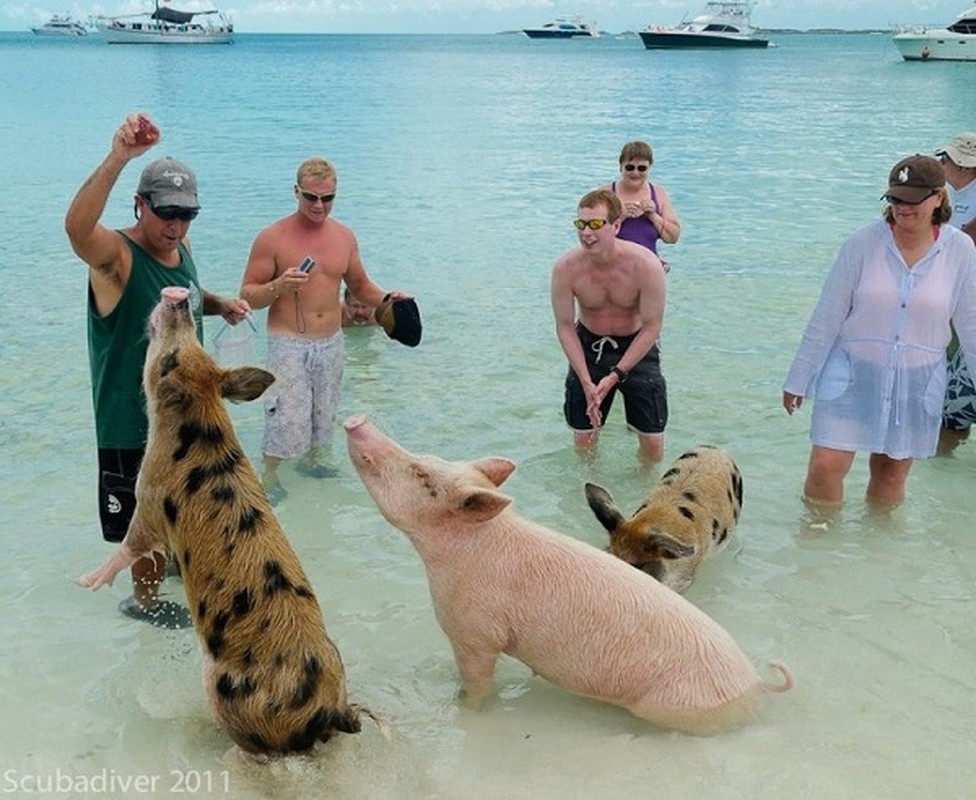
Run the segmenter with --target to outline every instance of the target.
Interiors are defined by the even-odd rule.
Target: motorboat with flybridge
[[[49,20],[42,25],[30,28],[34,34],[40,36],[47,36],[70,37],[86,36],[88,33],[88,28],[82,23],[68,15],[62,15],[54,14]]]
[[[895,29],[892,40],[905,61],[976,61],[976,5],[958,15],[954,22],[945,27],[901,26]]]
[[[537,39],[595,38],[600,36],[596,23],[579,15],[572,15],[564,17],[560,17],[539,27],[523,29],[523,33],[530,38]]]
[[[684,21],[673,27],[652,26],[637,32],[646,49],[748,48],[767,48],[770,40],[755,33],[751,25],[751,10],[754,2],[707,2],[702,11],[690,20]]]

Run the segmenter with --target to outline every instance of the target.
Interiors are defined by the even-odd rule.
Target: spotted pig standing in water
[[[344,670],[340,654],[326,632],[321,611],[301,565],[269,505],[258,476],[242,451],[222,398],[241,401],[257,399],[275,379],[261,368],[220,369],[198,343],[185,289],[169,287],[150,317],[150,340],[143,377],[149,420],[149,438],[136,489],[137,508],[125,539],[105,566],[77,580],[80,585],[93,589],[112,583],[117,573],[140,557],[154,553],[171,554],[178,561],[193,621],[203,648],[205,689],[214,714],[229,736],[245,751],[257,754],[281,754],[307,750],[337,732],[355,733],[360,730],[359,709],[347,703]]]
[[[742,508],[743,485],[740,470],[726,451],[710,446],[699,446],[682,454],[661,477],[641,506],[629,520],[623,515],[609,492],[595,483],[585,484],[585,494],[591,509],[610,535],[610,552],[635,567],[649,574],[673,590],[683,592],[692,582],[701,564],[724,549],[738,521]]]
[[[511,508],[511,500],[497,489],[516,468],[511,460],[496,457],[454,462],[407,452],[360,415],[345,421],[350,457],[365,486],[385,518],[408,535],[424,563],[437,620],[450,641],[469,705],[477,707],[490,691],[496,662],[502,652],[518,659],[542,677],[570,691],[620,706],[658,725],[701,734],[715,733],[750,719],[756,713],[762,693],[785,690],[794,684],[788,668],[777,664],[785,680],[777,685],[763,682],[728,632],[680,595],[608,553],[523,518]]]

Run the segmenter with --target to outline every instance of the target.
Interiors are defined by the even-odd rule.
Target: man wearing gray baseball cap
[[[130,114],[114,133],[110,151],[76,194],[65,216],[65,229],[74,252],[88,265],[87,320],[89,358],[99,464],[98,502],[103,538],[110,543],[122,542],[135,507],[134,487],[147,440],[148,424],[142,387],[142,374],[148,342],[145,332],[147,319],[165,286],[187,287],[199,335],[202,339],[202,314],[220,314],[230,325],[242,321],[251,309],[242,299],[226,299],[202,290],[186,234],[199,211],[196,176],[185,164],[168,157],[152,162],[142,171],[134,201],[135,224],[119,229],[106,228],[100,221],[111,191],[127,163],[151,149],[161,136],[148,114]],[[165,575],[166,559],[146,557],[132,565],[133,595],[122,602],[119,609],[126,615],[163,628],[187,627],[191,624],[187,608],[159,598],[159,586]]]
[[[136,194],[150,199],[156,209],[163,207],[177,207],[193,211],[200,211],[197,193],[197,184],[195,176],[188,166],[181,162],[167,157],[155,161],[146,166],[141,175]]]

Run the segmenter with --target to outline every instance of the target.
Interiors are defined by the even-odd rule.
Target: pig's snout
[[[152,311],[149,318],[149,328],[153,335],[161,334],[164,315],[170,320],[170,325],[176,325],[179,314],[173,314],[185,310],[189,310],[189,301],[190,293],[187,288],[176,286],[162,288],[160,301]]]
[[[389,441],[371,424],[366,415],[362,414],[356,414],[349,417],[344,421],[349,455],[354,465],[362,476],[364,469],[371,468],[376,464],[380,457],[380,453],[393,454],[389,446]]]
[[[409,454],[381,431],[363,414],[356,414],[347,418],[344,423],[349,451],[355,458],[355,463],[372,462],[383,460],[402,460],[408,458]]]
[[[347,418],[344,423],[344,427],[347,433],[351,433],[367,423],[367,417],[363,414],[356,414]]]
[[[166,287],[161,290],[161,298],[164,303],[169,306],[175,308],[188,301],[190,293],[188,289],[184,287],[174,286]]]

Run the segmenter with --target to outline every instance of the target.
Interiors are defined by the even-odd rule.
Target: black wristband
[[[624,383],[627,379],[629,374],[621,369],[617,365],[611,368],[610,372],[616,375],[618,379],[618,383],[620,384]]]

